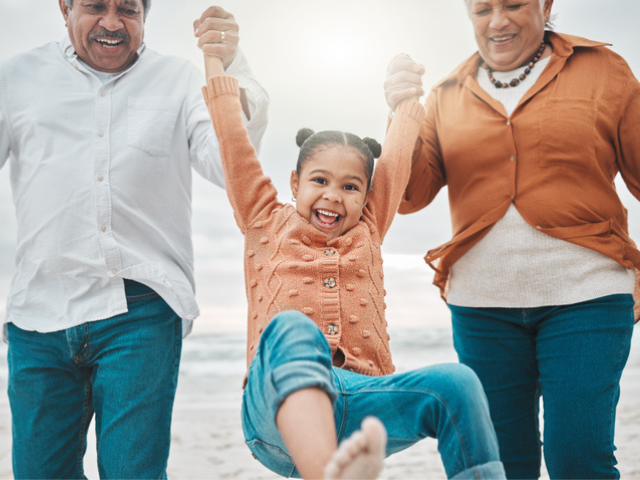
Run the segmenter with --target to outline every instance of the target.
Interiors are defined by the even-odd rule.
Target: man
[[[9,395],[12,412],[14,477],[19,478],[82,478],[87,429],[95,411],[99,470],[101,478],[160,478],[166,476],[171,417],[183,334],[187,334],[199,310],[195,302],[191,234],[191,167],[218,186],[224,186],[217,142],[201,93],[201,74],[185,60],[164,57],[146,48],[142,38],[151,0],[58,0],[69,32],[67,37],[18,56],[0,65],[0,168],[10,159],[12,187],[18,222],[16,270],[8,300],[5,331],[9,344]],[[238,28],[232,15],[213,6],[196,21],[208,35],[219,35],[217,54],[224,58],[228,73],[236,76],[244,89],[253,145],[258,145],[266,126],[267,95],[255,81],[241,53],[237,52]]]

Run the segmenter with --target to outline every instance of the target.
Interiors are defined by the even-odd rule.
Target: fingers
[[[193,22],[195,36],[198,38],[198,47],[202,50],[205,55],[219,57],[222,61],[225,68],[232,62],[236,54],[237,48],[239,41],[239,27],[233,15],[222,8],[217,6],[213,6],[206,9],[201,16]]]
[[[239,31],[239,27],[233,18],[234,17],[224,19],[216,17],[208,17],[204,18],[201,18],[194,21],[194,31],[197,38],[209,31],[223,31],[233,33],[237,35]]]
[[[395,56],[390,62],[387,70],[389,74],[393,74],[397,72],[405,70],[406,71],[412,72],[420,76],[425,72],[424,66],[420,65],[413,61],[409,55],[402,53]]]
[[[211,6],[204,11],[200,18],[203,22],[207,18],[212,17],[224,19],[228,19],[228,18],[232,19],[235,17],[230,13],[225,11],[222,7],[216,6]]]
[[[423,66],[413,61],[409,55],[405,54],[398,54],[391,60],[387,69],[387,76],[384,85],[386,101],[393,111],[402,100],[415,96],[419,97],[424,94],[422,82],[422,76],[425,71]]]
[[[204,33],[198,37],[198,47],[204,50],[205,45],[217,45],[230,46],[228,45],[236,46],[239,42],[239,36],[235,33],[227,31],[211,30]]]

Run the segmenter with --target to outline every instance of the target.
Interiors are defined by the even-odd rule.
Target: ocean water
[[[202,334],[189,336],[183,341],[183,352],[180,371],[181,376],[192,378],[213,376],[222,378],[236,378],[243,376],[246,368],[246,336],[242,334]],[[450,329],[442,328],[430,329],[390,329],[392,356],[398,371],[405,371],[436,363],[449,362],[458,362],[453,346]]]

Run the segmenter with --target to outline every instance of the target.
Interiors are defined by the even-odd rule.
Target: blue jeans
[[[316,387],[326,391],[334,403],[335,426],[339,442],[350,436],[366,416],[374,416],[380,419],[386,428],[388,436],[387,455],[398,452],[427,437],[437,438],[439,449],[448,478],[504,478],[504,471],[499,459],[497,443],[482,387],[474,373],[468,368],[458,364],[437,365],[401,374],[371,377],[332,367],[330,346],[319,328],[307,317],[300,312],[290,311],[276,315],[262,334],[259,346],[250,367],[243,398],[242,419],[244,433],[247,444],[256,458],[269,469],[283,476],[299,476],[297,471],[276,426],[276,415],[280,406],[288,395],[305,388]]]
[[[471,367],[479,376],[488,398],[492,417],[500,445],[500,453],[508,478],[528,479],[540,477],[541,447],[539,424],[539,397],[544,399],[544,457],[550,478],[619,478],[614,451],[614,432],[616,408],[620,392],[619,381],[629,354],[634,320],[632,295],[613,295],[571,305],[531,308],[469,308],[450,305],[453,324],[454,344],[461,362]]]
[[[165,478],[170,442],[170,427],[182,342],[181,320],[155,292],[142,284],[126,281],[125,285],[129,312],[105,320],[87,323],[66,330],[48,333],[21,330],[13,324],[7,324],[8,335],[9,397],[12,413],[14,477],[19,478],[84,478],[83,457],[86,450],[86,436],[90,421],[95,411],[99,474],[101,478]]]

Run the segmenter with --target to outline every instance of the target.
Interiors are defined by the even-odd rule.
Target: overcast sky
[[[383,140],[387,110],[382,89],[387,61],[396,54],[404,51],[426,66],[425,86],[431,86],[477,49],[462,0],[238,0],[219,3],[235,15],[240,27],[241,46],[249,58],[256,76],[271,96],[270,123],[264,140],[261,157],[265,168],[280,190],[282,200],[289,200],[288,175],[296,160],[295,133],[305,125],[315,130],[340,129]],[[242,331],[246,322],[242,268],[242,241],[223,192],[197,178],[194,184],[194,238],[196,253],[196,278],[202,318],[196,322],[195,332],[230,330]],[[431,270],[419,259],[428,250],[448,240],[451,233],[446,196],[442,191],[434,203],[420,214],[397,218],[384,247],[390,326],[417,327],[448,324],[448,313],[431,282]],[[640,74],[640,0],[556,0],[553,10],[558,31],[607,42]],[[0,61],[65,35],[64,23],[56,0],[0,0]],[[203,64],[192,34],[192,22],[212,3],[201,0],[154,0],[146,24],[146,45],[162,53],[189,58],[198,66]],[[0,313],[2,317],[13,269],[15,242],[15,217],[11,200],[8,163],[0,172]],[[632,237],[640,241],[640,206],[621,185],[621,195],[630,212]]]

